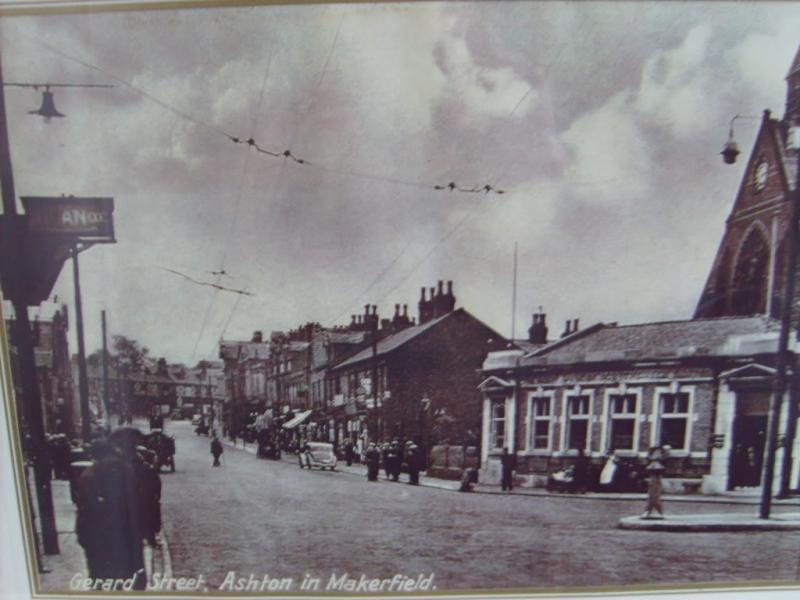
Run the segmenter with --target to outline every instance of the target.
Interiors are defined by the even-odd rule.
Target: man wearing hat
[[[419,448],[413,441],[409,440],[406,444],[406,457],[409,476],[409,484],[414,485],[419,485],[420,457]]]

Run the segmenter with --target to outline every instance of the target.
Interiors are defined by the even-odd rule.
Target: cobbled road
[[[438,591],[488,589],[639,585],[651,583],[730,582],[749,580],[797,580],[800,551],[800,532],[777,532],[716,534],[625,531],[615,528],[618,518],[642,512],[642,501],[594,500],[561,496],[550,498],[460,493],[382,481],[375,483],[347,473],[300,470],[295,462],[259,460],[252,454],[226,446],[221,467],[212,468],[208,437],[196,435],[187,422],[173,422],[166,429],[177,438],[176,473],[162,475],[164,520],[175,576],[206,576],[209,591],[217,591],[230,570],[241,576],[291,577],[297,583],[307,574],[321,578],[324,587],[332,573],[387,578],[399,573],[410,576],[433,573]],[[674,503],[665,507],[670,513],[711,513],[755,511],[756,507],[693,503]]]

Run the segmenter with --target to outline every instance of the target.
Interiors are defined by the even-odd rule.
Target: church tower
[[[770,111],[764,111],[761,125],[731,212],[726,222],[726,228],[710,273],[695,312],[694,318],[728,316],[763,315],[778,318],[780,313],[781,291],[784,285],[786,253],[785,241],[791,214],[790,192],[796,187],[798,151],[790,149],[789,136],[798,132],[792,125],[800,125],[800,47],[787,76],[787,97],[784,117],[780,120],[773,118]]]

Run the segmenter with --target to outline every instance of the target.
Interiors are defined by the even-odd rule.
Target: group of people
[[[409,476],[409,484],[419,485],[419,475],[422,468],[422,454],[420,448],[410,439],[403,446],[397,438],[391,442],[384,443],[380,448],[374,443],[370,443],[365,453],[365,460],[367,467],[367,477],[369,481],[377,481],[381,465],[383,466],[387,480],[398,481],[404,462]]]
[[[75,483],[75,499],[77,507],[76,530],[78,542],[84,550],[90,579],[134,579],[133,589],[145,589],[147,583],[144,565],[143,543],[157,546],[157,535],[161,529],[161,484],[156,458],[144,446],[144,435],[136,428],[124,427],[114,431],[106,438],[95,440],[91,446],[92,465],[83,472]]]

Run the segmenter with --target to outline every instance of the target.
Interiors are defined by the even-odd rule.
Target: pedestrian
[[[368,481],[377,481],[380,461],[380,452],[374,443],[370,443],[366,452],[365,456],[367,467],[367,473]]]
[[[409,440],[406,445],[406,458],[409,477],[408,483],[412,485],[419,485],[420,458],[419,448],[413,441]]]
[[[385,474],[385,477],[388,481],[391,477],[392,467],[392,459],[390,455],[390,444],[386,441],[381,448],[381,454],[383,466]]]
[[[210,446],[210,451],[213,456],[214,461],[212,466],[216,467],[220,465],[220,457],[223,453],[223,447],[220,441],[214,433]]]
[[[347,466],[351,466],[353,461],[354,453],[354,447],[352,441],[348,439],[344,445],[344,453]]]
[[[396,439],[389,445],[388,456],[388,474],[393,482],[398,482],[401,469],[401,460],[399,443]]]
[[[502,491],[513,491],[513,477],[516,466],[516,455],[509,453],[508,448],[504,446],[501,457],[502,477]]]
[[[306,440],[302,440],[299,444],[298,453],[299,463],[301,469],[307,466],[310,471],[312,469],[311,460],[311,448],[309,442]]]
[[[654,520],[664,518],[661,496],[662,490],[662,479],[666,468],[663,462],[666,458],[668,454],[668,449],[663,446],[651,449],[649,459],[649,463],[646,469],[648,476],[648,497],[645,510],[641,517],[643,519]],[[656,511],[658,515],[654,514]]]
[[[139,526],[141,522],[134,482],[129,481],[128,471],[116,448],[106,440],[98,440],[93,444],[92,451],[94,462],[79,478],[76,487],[76,497],[77,511],[75,528],[78,542],[85,552],[89,577],[93,579],[134,579],[133,589],[144,590],[146,585],[143,552],[143,529]]]
[[[606,462],[600,474],[599,482],[600,486],[600,491],[616,491],[616,487],[617,473],[619,465],[619,459],[615,451],[612,451]]]

